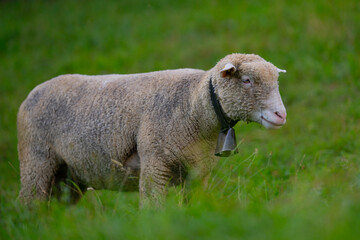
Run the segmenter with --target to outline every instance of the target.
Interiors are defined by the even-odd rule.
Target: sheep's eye
[[[251,84],[251,81],[249,77],[247,76],[243,76],[242,78],[242,82],[245,84]]]
[[[250,81],[250,79],[243,79],[243,81],[242,79],[243,83],[248,84],[252,83]]]

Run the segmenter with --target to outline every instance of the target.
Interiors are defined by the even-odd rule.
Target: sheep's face
[[[220,76],[216,79],[217,93],[221,104],[227,116],[234,120],[241,120],[249,122],[257,122],[268,128],[278,128],[285,124],[286,120],[286,111],[279,92],[278,79],[278,72],[283,70],[278,69],[272,64],[263,60],[259,61],[243,62],[239,64],[228,62],[220,71]]]

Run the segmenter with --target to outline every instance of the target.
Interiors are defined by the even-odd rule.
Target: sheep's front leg
[[[160,207],[163,205],[166,198],[168,188],[172,177],[170,169],[164,165],[164,161],[163,163],[160,159],[155,159],[157,160],[146,162],[147,163],[142,162],[141,170],[140,175],[140,208],[153,207]]]

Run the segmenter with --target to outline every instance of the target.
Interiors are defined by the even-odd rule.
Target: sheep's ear
[[[236,71],[236,67],[231,63],[227,63],[224,67],[220,72],[221,77],[224,77],[222,78],[229,76],[235,72]]]
[[[280,72],[286,73],[286,70],[284,70],[277,68],[277,70],[280,74]]]

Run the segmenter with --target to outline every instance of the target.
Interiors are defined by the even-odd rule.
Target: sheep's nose
[[[275,113],[278,117],[282,119],[286,119],[286,112],[282,112],[276,111]]]
[[[282,124],[285,124],[286,120],[286,112],[281,111],[277,111],[273,113],[278,117],[278,122]]]

